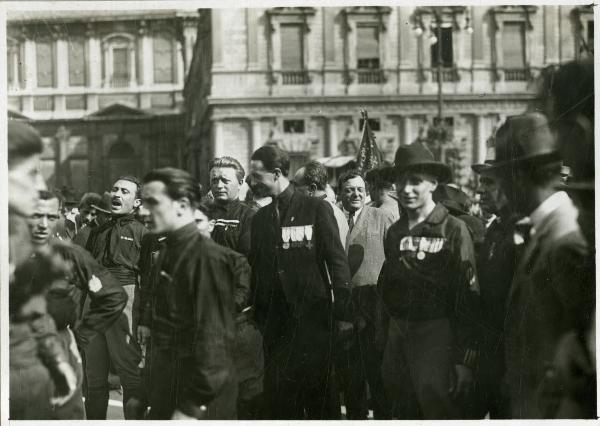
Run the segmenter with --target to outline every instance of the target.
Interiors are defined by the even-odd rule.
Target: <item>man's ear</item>
[[[215,227],[216,222],[217,221],[213,219],[208,222],[208,230],[211,235]]]
[[[186,208],[191,208],[191,204],[189,198],[187,197],[182,197],[176,201],[179,207],[183,210],[188,209]]]
[[[282,172],[281,169],[277,168],[276,167],[273,171],[273,172],[275,175],[276,179],[277,179],[282,176]]]
[[[310,184],[308,188],[309,190],[309,192],[313,193],[317,191],[317,187],[316,184],[312,183],[313,184]]]
[[[431,181],[431,192],[433,192],[437,189],[438,185],[438,181],[437,178],[433,178]]]
[[[142,204],[142,200],[140,198],[136,198],[134,201],[134,208],[139,208]]]

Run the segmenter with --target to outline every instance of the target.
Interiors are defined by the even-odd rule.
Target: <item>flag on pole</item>
[[[365,173],[381,165],[383,157],[376,144],[375,137],[370,128],[367,112],[364,108],[360,110],[363,120],[363,124],[362,135],[360,144],[357,155],[357,168],[361,173]]]

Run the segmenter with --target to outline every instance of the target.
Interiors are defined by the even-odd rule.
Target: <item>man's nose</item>
[[[46,229],[48,226],[48,218],[46,217],[42,217],[39,223],[40,228]]]

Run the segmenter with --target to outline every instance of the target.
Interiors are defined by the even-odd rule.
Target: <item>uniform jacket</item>
[[[214,241],[223,246],[231,249],[248,256],[250,248],[251,222],[255,212],[252,208],[238,200],[233,200],[223,204],[215,202],[215,216],[216,222],[211,237]]]
[[[234,347],[236,335],[234,289],[235,272],[228,251],[200,234],[194,222],[168,234],[155,265],[158,278],[155,283],[155,295],[152,310],[152,343],[158,351],[171,351],[178,365],[187,365],[189,370],[175,372],[182,380],[174,391],[181,410],[190,413],[196,411],[200,405],[207,405],[220,395],[222,388],[235,377],[234,364]],[[162,368],[153,364],[151,368]]]
[[[67,280],[69,287],[62,289],[71,292],[71,300],[75,301],[76,314],[74,323],[69,321],[68,325],[73,329],[79,345],[84,348],[97,333],[104,333],[117,319],[127,304],[127,295],[119,283],[106,268],[102,266],[84,249],[74,244],[61,242],[55,242],[51,248],[72,266]],[[56,304],[50,304],[57,310],[53,313],[57,320],[59,315],[64,316],[67,312],[60,312],[68,306],[55,297]],[[50,291],[57,296],[61,289],[55,286]],[[58,329],[62,328],[58,323],[63,321],[57,321]]]
[[[388,230],[394,222],[393,215],[383,209],[366,206],[364,206],[359,215],[354,226],[346,239],[346,249],[348,256],[348,261],[352,278],[351,283],[353,287],[365,285],[376,285],[385,257],[383,243]]]
[[[481,309],[473,246],[469,232],[463,222],[449,214],[447,209],[438,203],[426,219],[409,230],[406,214],[389,229],[385,242],[385,260],[378,283],[385,304],[391,316],[410,321],[430,320],[440,318],[448,318],[452,326],[455,338],[453,350],[456,363],[466,363],[468,350],[477,350],[479,340],[478,333],[481,316]]]
[[[252,234],[252,247],[250,261],[252,268],[252,284],[255,296],[256,317],[260,325],[267,322],[271,303],[274,293],[284,298],[294,315],[298,316],[316,304],[330,301],[333,293],[334,301],[334,310],[338,318],[348,317],[347,306],[349,302],[349,285],[350,277],[348,265],[332,209],[326,201],[294,192],[291,184],[275,201],[259,210],[253,219]],[[300,230],[295,243],[289,234],[287,243],[283,241],[282,233],[293,229]],[[276,206],[280,209],[279,222],[277,220]]]
[[[137,284],[140,271],[138,265],[142,238],[144,234],[148,232],[140,222],[136,220],[133,214],[123,216],[114,217],[107,222],[93,229],[86,244],[86,248],[99,263],[110,270],[122,285],[128,285]]]
[[[142,240],[139,265],[141,274],[140,279],[140,293],[138,310],[139,324],[147,327],[151,327],[152,313],[152,303],[154,297],[156,274],[154,267],[160,251],[164,246],[165,236],[151,233],[146,233]]]
[[[579,324],[591,321],[595,302],[594,291],[588,287],[589,280],[585,276],[585,261],[587,248],[576,221],[578,211],[564,193],[560,205],[544,218],[525,247],[509,293],[505,326],[506,334],[506,380],[511,398],[511,414],[513,418],[544,418],[553,417],[558,397],[552,361],[559,338],[567,331],[577,328]]]

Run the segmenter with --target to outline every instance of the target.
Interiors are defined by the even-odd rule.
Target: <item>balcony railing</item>
[[[358,80],[358,84],[379,84],[384,82],[382,71],[380,69],[372,70],[361,70],[357,70]]]
[[[281,71],[282,81],[282,85],[302,85],[310,83],[310,79],[308,73],[302,70],[302,71]]]
[[[456,69],[454,68],[443,68],[441,72],[442,76],[442,82],[453,82],[458,81],[458,74]],[[436,83],[439,81],[439,75],[438,70],[434,68],[431,72],[432,74],[432,81]]]
[[[130,86],[130,81],[129,77],[111,77],[110,83],[110,87],[115,88],[125,88]]]
[[[504,81],[525,81],[529,80],[530,76],[530,70],[527,68],[520,68],[516,69],[504,69]]]

